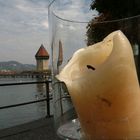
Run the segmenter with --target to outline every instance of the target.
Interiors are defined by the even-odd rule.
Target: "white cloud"
[[[45,21],[43,21],[42,24],[47,30],[49,26],[49,25],[47,20]]]
[[[23,6],[25,5],[18,5],[20,4],[16,5],[16,9],[17,8],[22,11],[25,12],[33,12],[33,9],[29,7]]]
[[[32,63],[36,60],[34,60],[34,55],[42,43],[50,53],[50,48],[48,43],[49,41],[48,28],[48,13],[47,6],[51,0],[0,0],[0,32],[1,30],[0,37],[0,60],[8,60],[16,59],[23,63]],[[70,20],[75,20],[88,21],[93,13],[85,8],[89,6],[88,4],[92,1],[90,0],[61,0],[62,4],[63,3],[56,12],[60,17],[66,18]],[[61,23],[63,24],[57,25],[64,31],[65,29],[66,28],[70,30],[70,35],[74,35],[71,33],[74,33],[78,35],[81,30],[82,33],[82,29],[80,26],[70,25],[65,24]],[[66,32],[63,32],[61,36],[66,39],[64,40],[65,44],[72,43],[67,41],[66,40],[68,33]],[[6,55],[3,54],[8,54]]]
[[[75,30],[77,29],[73,26],[69,26],[69,29],[71,30]]]
[[[25,3],[21,3],[17,5],[16,4],[16,8],[21,11],[26,15],[27,13],[27,19],[29,20],[24,21],[24,24],[32,26],[31,28],[36,26],[36,28],[41,28],[41,25],[43,29],[44,28],[48,29],[48,10],[45,5],[47,4],[42,5],[44,4],[39,5],[41,4],[37,4],[27,1],[29,2],[25,1],[23,2]]]
[[[54,9],[56,15],[62,18],[74,21],[89,22],[87,21],[91,20],[91,18],[92,16],[97,14],[97,13],[95,10],[94,13],[91,9],[90,11],[90,7],[91,1],[89,0],[68,0],[70,1],[65,0],[60,2],[63,2],[60,4],[59,2],[59,7],[55,7],[55,11]]]
[[[24,12],[26,12],[31,14],[35,13],[36,14],[47,14],[48,12],[47,8],[45,7],[38,7],[40,6],[36,7],[32,6],[33,5],[30,6],[19,4],[15,6],[17,7],[16,8]]]
[[[47,15],[48,17],[48,12],[47,5],[49,4],[49,0],[0,0],[0,52],[0,60],[2,61],[15,60],[19,61],[23,63],[35,63],[35,59],[34,56],[36,52],[42,43],[43,43],[47,50],[49,51],[48,40],[48,20]]]
[[[59,27],[62,28],[64,27],[63,24],[59,24]]]

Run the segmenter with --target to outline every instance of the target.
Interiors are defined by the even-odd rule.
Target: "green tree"
[[[136,25],[140,20],[139,16],[138,18],[137,18],[130,20],[119,20],[120,19],[127,18],[133,16],[139,15],[140,13],[140,0],[93,0],[93,2],[91,4],[91,8],[92,10],[96,9],[99,13],[99,16],[95,18],[90,21],[87,27],[87,35],[88,37],[87,44],[90,45],[97,42],[102,40],[106,35],[115,30],[121,29],[126,35],[133,43],[134,44],[135,42],[139,42],[138,35],[136,39],[136,37],[138,30],[138,26]],[[110,22],[107,22],[111,20],[118,20],[120,21],[112,23],[114,21]],[[133,22],[131,21],[133,20]],[[133,36],[132,34],[133,32]],[[107,23],[104,23],[105,22]]]
[[[127,37],[133,46],[135,46],[135,44],[139,44],[137,45],[140,46],[140,17],[138,16],[140,13],[140,0],[93,0],[91,4],[91,10],[97,10],[99,14],[96,18],[90,19],[92,20],[88,23],[87,30],[87,45],[90,45],[100,41],[106,36],[110,33],[116,30],[121,30]],[[137,70],[139,69],[138,65],[140,65],[140,62],[137,60],[140,60],[140,55],[138,56],[136,56],[135,59],[137,66]],[[135,16],[135,18],[130,18],[133,16]],[[122,19],[126,18],[125,19],[125,20]],[[138,74],[139,75],[140,71]]]

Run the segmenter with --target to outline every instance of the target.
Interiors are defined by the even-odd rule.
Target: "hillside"
[[[32,64],[23,64],[16,61],[9,61],[5,62],[0,62],[0,70],[6,70],[19,71],[31,70],[35,70],[36,68],[36,66]]]

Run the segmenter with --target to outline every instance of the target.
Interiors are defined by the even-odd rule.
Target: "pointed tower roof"
[[[44,47],[42,43],[41,45],[35,56],[37,60],[38,59],[49,59],[49,55],[47,51]]]

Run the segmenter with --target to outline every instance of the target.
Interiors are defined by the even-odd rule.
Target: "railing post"
[[[45,82],[46,86],[46,97],[47,111],[47,117],[51,117],[50,112],[50,103],[49,90],[49,81],[47,81]]]

